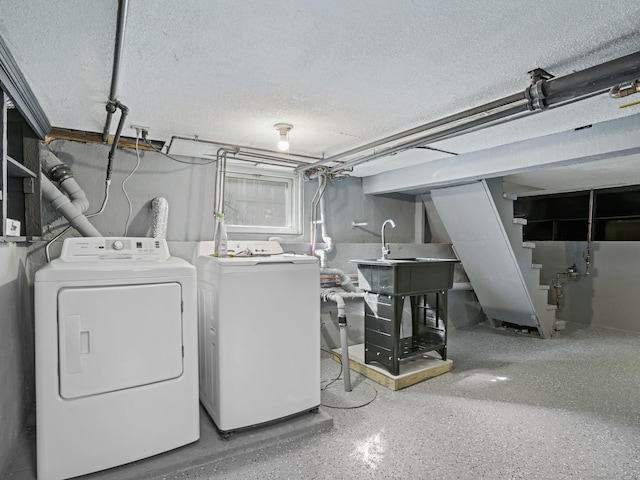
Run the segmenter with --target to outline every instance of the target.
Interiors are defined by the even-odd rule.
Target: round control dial
[[[124,242],[123,242],[119,240],[115,240],[113,244],[113,249],[118,250],[122,250],[124,247]]]

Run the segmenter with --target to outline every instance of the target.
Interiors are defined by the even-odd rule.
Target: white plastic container
[[[217,214],[216,225],[214,240],[214,256],[219,257],[227,257],[228,253],[227,242],[228,244],[227,234],[224,219],[224,213]]]

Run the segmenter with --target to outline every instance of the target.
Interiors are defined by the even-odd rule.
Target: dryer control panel
[[[75,237],[64,240],[62,251],[60,259],[67,262],[79,262],[109,260],[144,260],[157,261],[166,260],[170,256],[167,244],[165,239],[161,239],[142,237]]]

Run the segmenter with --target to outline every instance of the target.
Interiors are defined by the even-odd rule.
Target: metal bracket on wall
[[[532,84],[533,84],[540,80],[548,80],[554,78],[554,75],[553,75],[549,73],[545,70],[541,68],[536,68],[528,72],[529,76],[530,74]]]

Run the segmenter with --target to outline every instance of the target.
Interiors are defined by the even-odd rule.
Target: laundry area
[[[87,2],[3,1],[0,15],[0,302],[0,480],[331,478],[639,478],[640,344],[639,297],[640,215],[640,6],[614,10],[605,2],[505,2],[498,0],[430,2],[298,2],[289,0],[232,2],[115,0]]]

